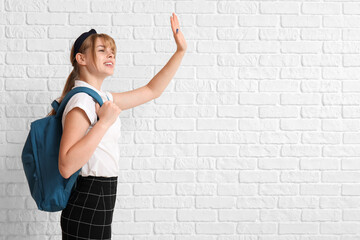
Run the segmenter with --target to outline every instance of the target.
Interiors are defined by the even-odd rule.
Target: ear
[[[82,65],[86,65],[85,56],[85,55],[81,53],[77,53],[75,57],[77,62],[78,62],[78,64]]]

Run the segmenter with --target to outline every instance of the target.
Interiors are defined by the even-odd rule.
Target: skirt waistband
[[[109,182],[115,182],[116,180],[116,183],[118,178],[117,176],[109,177],[92,176],[86,176],[78,175],[78,180],[83,181],[92,181]]]

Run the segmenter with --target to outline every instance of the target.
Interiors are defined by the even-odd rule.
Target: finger
[[[176,26],[179,26],[179,22],[177,17],[174,13],[174,18]]]
[[[175,25],[173,17],[170,17],[171,23],[171,27],[173,31],[174,33],[175,31]]]
[[[170,15],[170,19],[172,31],[174,29],[173,24],[173,20],[171,16]]]
[[[173,21],[176,28],[177,24],[178,26],[177,17],[175,14],[176,13],[173,13]]]

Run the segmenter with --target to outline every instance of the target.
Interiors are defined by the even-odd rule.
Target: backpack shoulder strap
[[[103,105],[103,101],[101,97],[97,92],[90,88],[86,87],[78,87],[74,88],[66,94],[60,105],[56,100],[51,104],[56,112],[56,118],[61,117],[67,103],[73,95],[80,92],[84,92],[91,96],[92,97],[99,103],[100,107]]]

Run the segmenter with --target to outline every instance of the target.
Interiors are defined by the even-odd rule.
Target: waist
[[[75,192],[95,195],[108,196],[112,196],[116,195],[117,187],[117,183],[118,177],[108,177],[88,176],[84,177],[80,175],[79,175],[76,182],[75,188]]]
[[[109,177],[94,176],[88,175],[90,176],[85,176],[79,175],[77,181],[84,181],[99,182],[108,183],[117,182],[118,177],[117,176]]]

